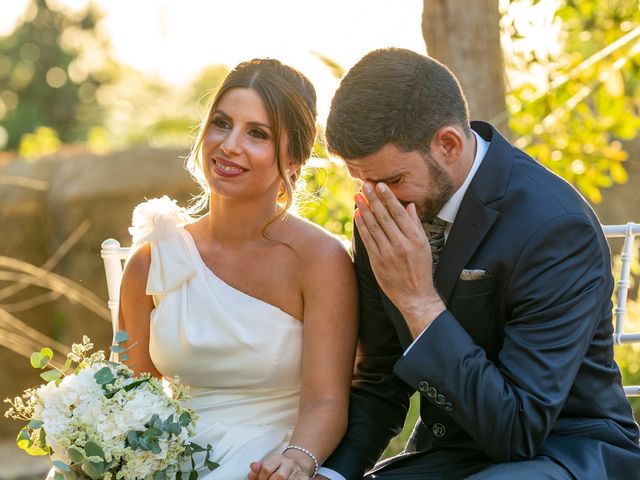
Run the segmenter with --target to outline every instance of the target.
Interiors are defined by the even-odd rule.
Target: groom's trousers
[[[562,466],[546,456],[539,456],[531,460],[499,464],[492,464],[488,462],[486,456],[476,450],[457,449],[453,451],[448,449],[435,449],[425,453],[410,455],[405,457],[390,459],[389,463],[384,462],[371,473],[365,476],[363,480],[518,480],[571,480],[575,478]]]

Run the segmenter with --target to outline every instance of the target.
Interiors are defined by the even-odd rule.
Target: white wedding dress
[[[191,387],[192,399],[189,405],[199,416],[195,436],[192,441],[204,447],[209,443],[214,447],[211,459],[222,466],[211,472],[200,464],[199,480],[238,480],[247,478],[250,463],[282,449],[287,444],[297,417],[302,363],[302,322],[277,307],[237,290],[219,278],[204,263],[189,232],[182,227],[191,220],[168,196],[140,204],[134,212],[132,232],[134,245],[147,241],[151,243],[151,264],[146,291],[153,296],[155,307],[151,315],[149,351],[154,364],[162,375],[169,379],[179,375],[180,383]]]

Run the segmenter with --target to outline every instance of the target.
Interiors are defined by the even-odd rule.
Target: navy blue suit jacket
[[[349,427],[344,440],[324,465],[341,473],[347,480],[358,479],[375,464],[391,437],[401,430],[411,394],[421,392],[421,414],[407,451],[424,451],[434,447],[468,447],[483,451],[489,462],[511,462],[548,454],[580,479],[627,479],[640,477],[640,455],[637,426],[621,386],[619,370],[613,359],[611,294],[613,286],[608,245],[594,212],[570,185],[505,140],[490,124],[472,121],[472,128],[491,144],[464,197],[435,272],[435,284],[448,309],[435,320],[407,353],[402,355],[413,340],[401,314],[378,286],[360,236],[354,231],[354,253],[360,291],[361,322],[358,353],[351,398]],[[487,274],[478,280],[460,280],[462,269],[484,270]]]

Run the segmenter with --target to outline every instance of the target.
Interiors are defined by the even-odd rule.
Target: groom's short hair
[[[346,74],[333,98],[326,128],[327,143],[330,152],[346,160],[360,158],[377,152],[386,144],[390,143],[405,151],[428,151],[430,142],[438,129],[446,125],[459,125],[467,136],[471,135],[467,102],[456,78],[448,68],[434,59],[405,49],[387,48],[372,51],[366,55]]]

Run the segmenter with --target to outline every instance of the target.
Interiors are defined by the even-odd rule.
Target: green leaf
[[[128,341],[129,339],[128,335],[126,331],[123,330],[121,331],[116,332],[115,337],[114,339],[116,343],[123,343]]]
[[[189,480],[196,480],[198,479],[198,475],[197,471],[193,470],[194,471],[191,471],[189,476]]]
[[[40,377],[47,382],[54,381],[58,380],[62,375],[61,371],[55,370],[50,370],[40,374]]]
[[[129,445],[133,450],[137,449],[139,445],[138,438],[138,432],[134,431],[130,431],[127,435],[127,440],[129,444]]]
[[[32,429],[33,430],[42,427],[43,423],[42,421],[36,420],[32,420],[28,423],[27,427],[28,429]]]
[[[40,368],[41,362],[41,353],[39,352],[33,352],[31,355],[30,360],[31,366],[34,368]]]
[[[71,358],[67,358],[67,359],[64,364],[61,370],[63,373],[67,371],[70,367],[72,362]]]
[[[59,472],[55,472],[54,476],[54,480],[65,480],[65,477],[61,474]]]
[[[114,353],[120,354],[126,351],[126,348],[122,346],[118,345],[114,345],[110,347],[110,351]]]
[[[97,384],[101,385],[105,385],[110,383],[115,380],[112,370],[108,367],[104,367],[94,374],[95,379]]]
[[[82,465],[83,472],[87,474],[92,480],[98,480],[104,472],[104,462],[92,462],[85,460]]]
[[[158,438],[162,435],[163,431],[157,428],[152,427],[148,429],[143,433],[143,437],[151,439],[154,438]]]
[[[85,444],[84,449],[88,457],[96,456],[104,459],[105,457],[104,451],[102,449],[99,445],[94,442],[89,441]]]
[[[67,449],[67,455],[71,460],[74,463],[81,463],[83,462],[85,457],[83,452],[79,449],[74,447],[71,447]]]
[[[142,450],[146,450],[147,451],[151,450],[151,444],[150,440],[147,437],[141,436],[138,439],[139,446]]]
[[[49,348],[42,348],[40,352],[41,359],[40,360],[40,368],[42,369],[46,367],[53,356],[53,351]]]
[[[64,472],[68,472],[70,471],[70,467],[65,463],[59,460],[56,460],[52,462],[55,467],[60,470]]]
[[[20,431],[16,439],[16,442],[19,448],[23,450],[27,450],[33,443],[29,432],[27,427],[23,427]]]
[[[206,467],[211,471],[212,471],[219,467],[220,466],[218,463],[208,460],[204,462]]]
[[[198,453],[205,452],[206,450],[206,449],[196,444],[191,442],[190,445],[191,448],[193,453]]]
[[[186,427],[190,424],[191,420],[191,415],[187,412],[183,412],[180,416],[178,421],[181,426]]]
[[[157,455],[161,453],[161,448],[157,439],[151,439],[150,442],[151,452]]]
[[[175,480],[182,480],[182,471],[177,471],[176,474]]]
[[[164,471],[160,471],[153,474],[153,480],[164,480],[166,479],[166,475]]]

